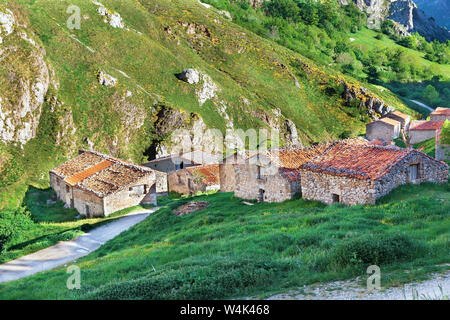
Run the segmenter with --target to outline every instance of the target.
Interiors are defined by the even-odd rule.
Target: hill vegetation
[[[374,205],[347,207],[339,205],[328,206],[299,199],[277,204],[264,203],[247,206],[229,192],[178,200],[165,199],[160,201],[161,209],[139,224],[110,241],[95,252],[76,262],[81,269],[82,285],[81,290],[69,291],[66,287],[67,274],[64,268],[41,273],[22,280],[0,285],[0,299],[212,299],[260,296],[281,292],[307,284],[352,278],[359,275],[364,283],[367,265],[378,264],[382,271],[382,287],[422,278],[428,273],[443,270],[442,264],[449,261],[450,200],[449,184],[441,185],[404,185]],[[203,210],[181,217],[173,214],[173,210],[190,200],[209,201],[209,206]]]

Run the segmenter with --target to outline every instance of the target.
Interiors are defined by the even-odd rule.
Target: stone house
[[[185,195],[193,195],[198,192],[202,192],[216,190],[220,189],[219,176],[219,164],[211,164],[209,165],[203,165],[190,167],[174,171],[168,174],[168,181],[169,191]]]
[[[156,187],[158,195],[168,192],[168,174],[177,170],[207,164],[218,164],[221,160],[221,156],[219,155],[209,153],[201,150],[199,150],[181,154],[174,154],[158,158],[142,165],[156,171],[157,186]]]
[[[327,145],[319,145],[309,148],[285,148],[263,151],[251,156],[243,163],[239,163],[234,166],[235,172],[235,196],[244,199],[254,199],[260,202],[280,202],[293,198],[295,194],[301,192],[301,185],[299,168],[303,164],[318,155],[326,149]]]
[[[401,126],[401,129],[408,129],[411,120],[410,116],[401,112],[396,110],[388,114],[384,117],[382,118],[389,118],[394,120],[400,122]]]
[[[122,209],[142,204],[156,204],[155,172],[148,168],[137,165],[93,151],[80,151],[79,155],[50,171],[50,185],[55,190],[57,197],[65,203],[66,207],[74,208],[82,215],[89,217],[104,217]]]
[[[342,203],[347,205],[368,204],[374,204],[377,199],[387,194],[397,187],[404,184],[428,182],[439,183],[446,183],[448,178],[448,166],[444,163],[436,160],[423,153],[413,149],[403,149],[393,146],[359,145],[353,145],[339,142],[328,148],[325,152],[306,163],[300,168],[302,191],[302,197],[306,199],[320,201],[327,204]]]
[[[402,124],[399,121],[386,117],[372,122],[366,125],[366,138],[369,140],[378,140],[386,142],[395,139],[399,137]]]
[[[444,121],[432,121],[418,120],[412,122],[409,129],[410,144],[415,144],[431,139],[435,138],[436,132],[442,128]]]
[[[437,107],[430,115],[430,121],[441,121],[450,120],[450,109],[448,108]]]

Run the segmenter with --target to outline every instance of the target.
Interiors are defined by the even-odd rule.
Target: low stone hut
[[[430,115],[430,121],[441,121],[450,120],[450,110],[449,108],[437,107]]]
[[[220,192],[231,192],[235,191],[236,185],[236,181],[235,166],[241,164],[245,164],[248,158],[256,154],[256,151],[248,151],[244,152],[238,152],[231,155],[224,159],[222,163],[219,164],[220,188]]]
[[[293,198],[295,194],[301,192],[301,185],[299,168],[303,164],[318,155],[326,149],[328,145],[319,145],[309,148],[288,148],[274,149],[260,152],[250,157],[242,164],[235,165],[235,196],[245,199],[255,199],[261,202],[281,202]]]
[[[384,117],[382,118],[389,118],[394,120],[400,122],[401,126],[402,129],[406,129],[407,130],[409,126],[411,120],[410,116],[401,112],[396,110],[388,114]]]
[[[410,144],[416,144],[428,140],[435,138],[436,132],[442,128],[444,121],[432,121],[418,120],[412,122],[409,129]]]
[[[386,117],[372,122],[366,125],[366,138],[369,140],[378,140],[386,142],[386,141],[390,141],[399,137],[401,128],[401,124],[399,121]]]
[[[50,185],[55,191],[59,199],[65,202],[66,207],[74,208],[82,215],[89,217],[103,217],[122,209],[141,204],[156,204],[155,172],[148,168],[140,166],[93,151],[80,151],[79,155],[50,171]]]
[[[168,174],[168,181],[169,191],[185,195],[192,195],[198,192],[202,192],[216,190],[220,189],[219,176],[219,164],[213,164],[211,165],[204,165],[191,167],[175,171]]]
[[[403,149],[393,146],[355,145],[338,142],[317,157],[306,163],[300,168],[302,191],[302,197],[309,200],[317,200],[327,204],[342,203],[347,205],[368,204],[374,204],[377,199],[387,194],[400,185],[410,183],[418,184],[423,182],[444,183],[448,180],[448,166],[444,163],[436,160],[423,153],[413,149]]]

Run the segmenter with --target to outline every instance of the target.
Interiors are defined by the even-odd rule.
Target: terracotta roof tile
[[[216,185],[219,184],[219,165],[217,164],[212,164],[210,165],[205,165],[189,167],[185,169],[193,175],[199,177],[202,181],[204,183],[208,186]]]
[[[343,143],[337,143],[326,151],[326,152],[303,165],[302,169],[334,175],[350,177],[360,179],[377,180],[390,170],[391,167],[403,159],[411,153],[417,151],[410,149],[402,149],[394,146],[356,145],[350,145]]]
[[[399,125],[399,126],[401,125],[399,121],[389,118],[382,118],[373,122],[383,122],[387,124],[395,126]]]
[[[103,160],[103,161],[87,169],[69,177],[65,178],[65,182],[70,185],[73,186],[85,179],[103,170],[112,165],[114,163],[108,160]]]
[[[396,111],[391,112],[390,114],[392,114],[396,116],[406,120],[406,119],[410,118],[410,116],[401,112],[396,110]]]
[[[444,121],[414,121],[411,125],[409,130],[436,130],[441,129],[444,123]]]
[[[84,151],[79,155],[50,171],[64,178],[66,183],[68,184],[93,193],[101,197],[103,197],[130,185],[135,181],[145,176],[154,173],[151,169],[133,164],[123,160],[92,151]]]
[[[435,109],[436,110],[431,113],[433,115],[450,115],[450,109],[448,108],[439,107]]]

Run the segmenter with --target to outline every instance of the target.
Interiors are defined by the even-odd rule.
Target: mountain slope
[[[1,206],[17,206],[28,184],[48,186],[46,171],[81,148],[91,148],[138,162],[175,147],[169,138],[175,128],[186,128],[192,133],[202,133],[208,128],[218,128],[223,134],[227,128],[279,128],[285,143],[290,143],[291,122],[296,125],[299,141],[305,144],[364,133],[364,125],[369,119],[367,113],[385,112],[392,106],[414,114],[388,91],[369,85],[364,88],[355,80],[319,66],[302,56],[272,42],[263,39],[228,21],[227,17],[194,1],[104,1],[103,5],[88,1],[60,1],[50,4],[38,0],[31,3],[27,1],[1,1],[0,12],[12,15],[15,21],[12,32],[4,36],[1,48],[0,90],[3,128],[7,128],[8,137],[0,147],[0,189]],[[189,67],[200,70],[202,77],[198,84],[189,84],[177,79],[176,74]],[[81,29],[69,30],[66,25],[71,13],[65,13],[71,5],[79,6],[81,13]],[[200,145],[213,148],[206,136],[196,142]],[[11,85],[15,80],[22,89],[17,91]],[[109,87],[106,79],[118,80]]]
[[[419,9],[423,10],[429,17],[433,17],[438,24],[450,30],[450,0],[413,0],[418,5]]]

